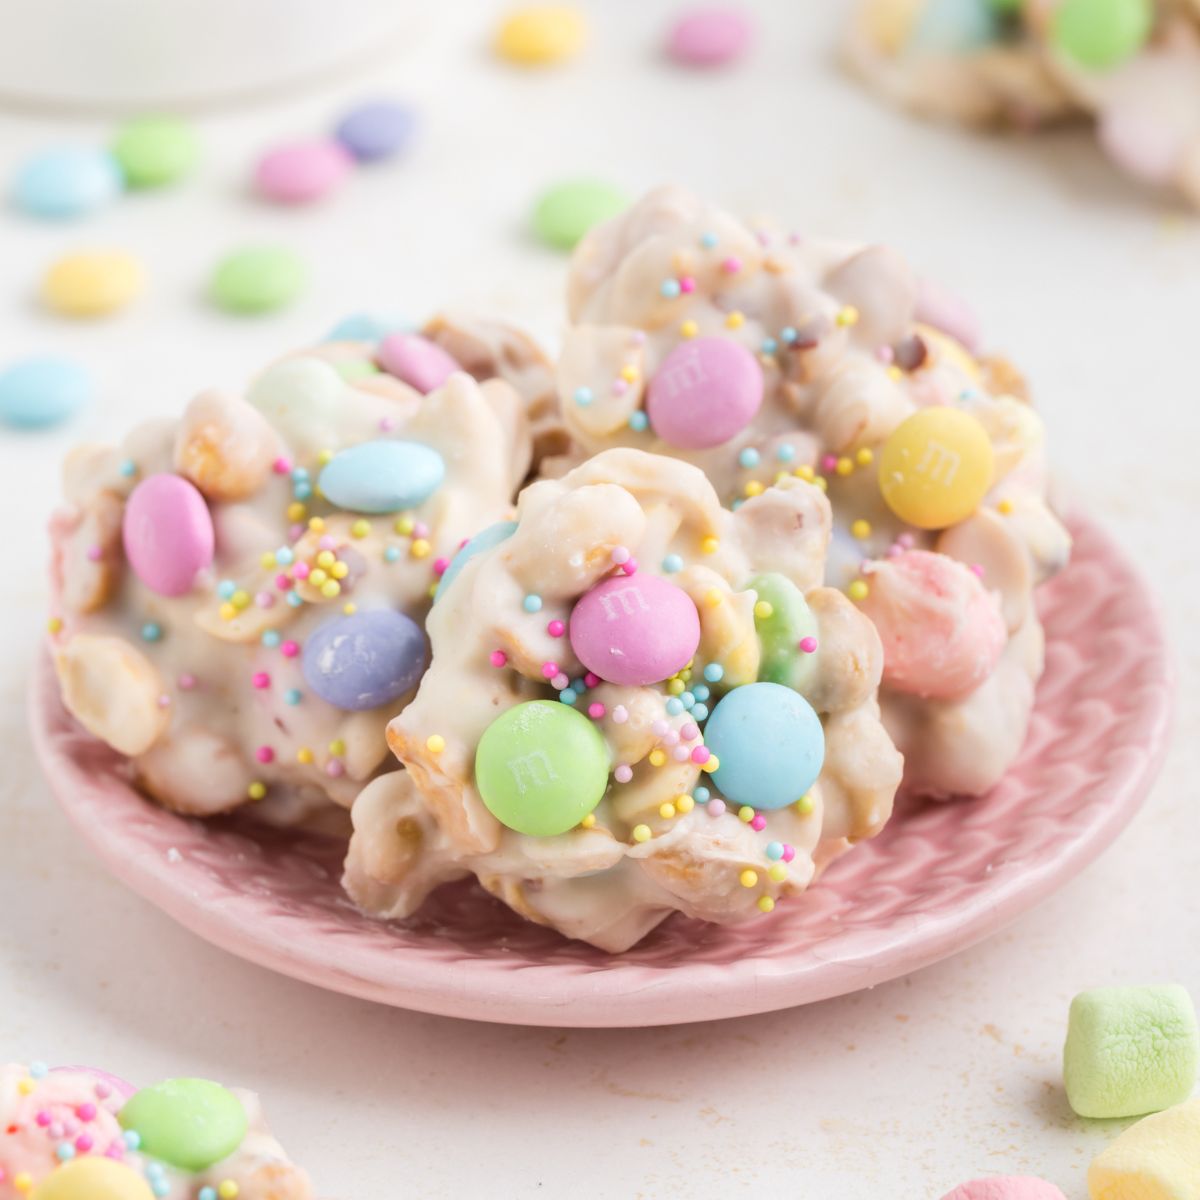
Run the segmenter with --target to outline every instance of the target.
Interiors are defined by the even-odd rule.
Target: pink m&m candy
[[[147,477],[135,487],[125,506],[122,532],[125,555],[133,571],[146,586],[162,596],[180,596],[192,589],[197,573],[212,564],[215,543],[213,521],[203,497],[194,485],[176,474],[156,474]]]
[[[755,355],[738,343],[722,337],[705,337],[681,343],[664,360],[652,378],[647,391],[646,410],[653,432],[670,445],[685,449],[711,448],[727,441],[744,429],[758,412],[763,397],[763,374]]]
[[[387,372],[423,393],[427,394],[437,389],[455,372],[462,369],[457,361],[437,344],[419,335],[396,333],[384,339],[378,350],[378,361]]]
[[[569,625],[569,639],[574,652],[586,668],[604,680],[623,685],[649,685],[667,679],[685,666],[694,656],[699,645],[700,627],[696,606],[686,592],[658,576],[641,573],[631,577],[622,575],[604,580],[582,596],[573,609]]]
[[[668,35],[667,54],[681,64],[700,67],[720,66],[739,57],[747,47],[751,34],[751,23],[747,14],[738,6],[705,6],[687,9],[677,18]]]
[[[257,164],[255,175],[256,185],[261,194],[272,201],[287,204],[307,203],[319,199],[339,184],[348,173],[354,161],[351,155],[339,142],[331,140],[312,140],[286,144],[266,152]]]

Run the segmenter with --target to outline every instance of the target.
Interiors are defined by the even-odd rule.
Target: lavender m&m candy
[[[148,476],[135,487],[126,504],[122,530],[125,555],[133,571],[148,588],[163,596],[182,596],[193,588],[197,573],[212,564],[215,542],[212,518],[202,495],[193,484],[177,475],[163,473]]]
[[[339,143],[360,162],[377,161],[402,152],[410,143],[416,127],[416,118],[412,109],[395,101],[376,101],[360,105],[344,115],[337,125],[335,135]]]
[[[684,667],[695,655],[700,639],[699,617],[695,605],[686,592],[656,575],[641,574],[608,578],[590,589],[576,604],[570,617],[569,637],[572,648],[585,667],[603,679],[617,684],[639,686],[662,682]]]
[[[260,194],[273,201],[285,204],[302,204],[320,199],[340,184],[353,165],[353,159],[338,141],[318,139],[287,144],[268,151],[258,162],[255,172],[255,181]]]
[[[652,378],[647,392],[646,409],[653,432],[666,443],[684,449],[708,449],[726,442],[744,429],[758,412],[763,396],[763,378],[760,364],[749,350],[728,338],[706,337],[680,343],[664,360]]]
[[[365,711],[393,702],[416,688],[428,662],[425,638],[419,625],[403,613],[390,610],[376,610],[335,617],[320,625],[306,640],[302,655],[302,672],[311,692],[342,711]]]
[[[675,61],[684,65],[700,67],[720,66],[734,60],[742,54],[749,44],[752,28],[748,14],[738,6],[724,5],[689,8],[678,17],[668,33],[667,53]]]
[[[381,366],[390,374],[425,394],[432,392],[442,385],[453,373],[462,369],[457,361],[437,344],[417,334],[394,333],[383,340],[378,349],[378,359]]]

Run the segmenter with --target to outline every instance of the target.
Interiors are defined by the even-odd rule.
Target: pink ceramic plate
[[[1076,874],[1109,844],[1144,799],[1165,750],[1171,694],[1167,651],[1152,599],[1126,559],[1094,524],[1079,520],[1074,562],[1040,597],[1048,638],[1047,667],[1025,751],[1004,782],[981,800],[952,804],[904,803],[884,833],[839,862],[808,896],[740,927],[722,928],[674,917],[630,953],[613,957],[524,922],[472,885],[443,889],[416,919],[380,924],[356,913],[337,887],[342,847],[329,839],[267,830],[241,818],[206,824],[177,817],[143,800],[126,782],[114,755],[78,729],[63,710],[47,663],[33,688],[33,732],[51,784],[69,818],[117,876],[194,932],[233,953],[310,983],[384,1003],[442,1014],[500,1022],[565,1026],[637,1026],[747,1015],[823,999],[877,984],[934,962],[998,930]]]

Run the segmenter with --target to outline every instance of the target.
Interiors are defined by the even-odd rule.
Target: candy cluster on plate
[[[257,1095],[198,1078],[171,1079],[141,1090],[108,1073],[88,1067],[48,1068],[44,1063],[10,1064],[0,1069],[0,1200],[310,1200],[312,1194],[307,1174],[291,1162],[266,1125]]]
[[[865,80],[895,101],[924,114],[981,124],[1006,124],[1027,127],[1086,115],[1094,119],[1102,149],[1126,172],[1151,184],[1175,188],[1193,203],[1200,203],[1200,5],[1194,0],[866,0],[859,7],[846,42],[847,61]]]

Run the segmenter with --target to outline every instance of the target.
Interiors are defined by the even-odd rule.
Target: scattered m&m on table
[[[199,155],[199,143],[193,127],[182,119],[167,115],[145,115],[130,119],[120,127],[113,142],[112,153],[121,170],[127,187],[137,189],[162,187],[176,182],[192,170]]]
[[[52,265],[43,280],[42,293],[46,305],[55,312],[71,317],[84,318],[108,315],[126,306],[137,297],[144,287],[145,275],[140,261],[131,255],[116,251],[96,251],[71,254],[61,258]]]
[[[666,48],[668,56],[681,65],[696,67],[716,67],[732,62],[742,55],[748,47],[752,33],[752,24],[746,11],[737,5],[710,5],[688,8],[678,16],[669,31]]]
[[[0,369],[0,423],[13,428],[32,429],[48,427],[66,420],[87,403],[92,394],[92,384],[88,373],[74,360],[60,356],[38,356],[24,359]]]
[[[67,146],[43,151],[25,162],[18,171],[13,187],[13,201],[26,213],[42,218],[65,219],[86,215],[113,201],[122,191],[123,183],[120,170],[112,155],[100,148]]]
[[[542,66],[555,64],[573,57],[582,49],[586,36],[586,24],[582,13],[572,5],[532,5],[512,10],[502,21],[496,34],[495,49],[500,56],[516,64],[527,66]]]
[[[628,206],[628,197],[618,189],[602,181],[591,179],[566,180],[549,188],[538,198],[533,215],[533,227],[539,239],[555,249],[570,250],[595,226],[617,215]]]
[[[260,158],[255,171],[255,183],[260,194],[270,200],[284,204],[305,204],[321,199],[342,183],[352,168],[354,160],[340,142],[332,139],[311,139],[288,143],[269,150]]]
[[[305,286],[307,273],[304,263],[296,253],[283,247],[263,246],[237,250],[221,260],[214,271],[210,287],[211,298],[218,307],[232,313],[247,314],[266,313],[280,308],[291,302]]]

